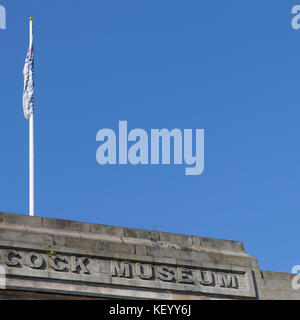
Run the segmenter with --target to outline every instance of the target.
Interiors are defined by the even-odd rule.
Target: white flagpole
[[[34,113],[32,112],[29,118],[29,214],[30,216],[34,216]],[[33,40],[33,18],[29,18],[30,26],[29,24],[30,30],[30,47],[32,46]]]

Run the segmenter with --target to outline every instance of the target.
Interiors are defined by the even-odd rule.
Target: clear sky
[[[290,272],[293,265],[300,264],[299,246],[300,172],[299,166],[300,108],[300,32],[291,28],[291,9],[298,1],[254,0],[250,1],[182,0],[90,0],[80,1],[0,0],[7,10],[7,30],[0,30],[0,99],[1,115],[0,138],[1,149],[0,166],[0,211],[28,214],[28,121],[24,119],[22,108],[23,69],[28,43],[28,17],[35,17],[35,109],[36,215],[89,222],[243,241],[247,252],[257,258],[261,269]],[[142,128],[148,132],[153,128],[203,128],[205,132],[205,170],[201,176],[188,176],[184,175],[184,165],[130,165],[100,166],[96,161],[96,134],[102,127],[117,130],[118,120],[127,120],[129,129]]]

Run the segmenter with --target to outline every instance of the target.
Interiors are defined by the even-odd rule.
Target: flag
[[[23,101],[23,106],[24,116],[27,120],[33,112],[34,102],[34,63],[33,46],[33,42],[31,41],[27,54],[23,71],[24,79]]]

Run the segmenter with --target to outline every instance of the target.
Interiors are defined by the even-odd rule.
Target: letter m
[[[230,274],[222,273],[220,275],[219,273],[220,279],[220,285],[221,287],[230,288],[238,288],[238,285],[236,276],[234,274]]]
[[[119,262],[111,261],[111,276],[116,277],[130,278],[131,276],[130,267],[129,263],[123,262],[121,264],[117,263]]]
[[[0,29],[6,29],[6,10],[4,6],[0,5]]]
[[[151,129],[151,164],[159,164],[160,156],[160,137],[162,141],[162,164],[170,164],[170,150],[171,136],[174,140],[174,164],[182,164],[182,134],[180,129],[173,129],[171,132],[167,129]]]

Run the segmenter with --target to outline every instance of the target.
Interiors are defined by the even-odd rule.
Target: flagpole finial
[[[31,17],[30,16],[29,21],[33,21],[34,19],[35,18]]]

